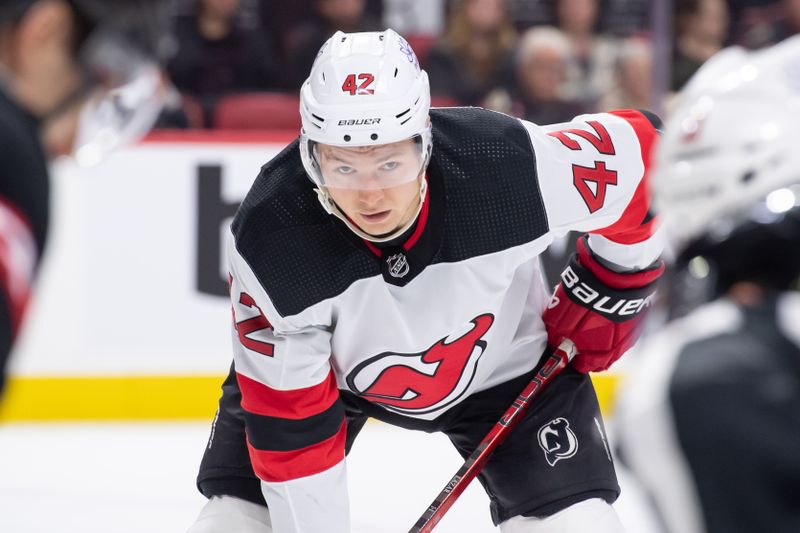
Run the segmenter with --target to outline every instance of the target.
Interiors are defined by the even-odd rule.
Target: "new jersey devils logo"
[[[559,459],[564,459],[572,457],[577,453],[578,447],[578,443],[577,438],[569,426],[569,422],[564,417],[559,417],[542,426],[539,430],[537,436],[540,447],[543,449],[547,461],[550,466],[554,466]]]
[[[385,352],[367,359],[354,368],[346,378],[349,388],[363,397],[388,409],[403,413],[422,414],[440,409],[452,403],[464,394],[474,377],[478,361],[488,345],[483,338],[493,324],[494,316],[489,313],[474,318],[467,326],[467,332],[458,331],[441,339],[425,351],[407,354]]]

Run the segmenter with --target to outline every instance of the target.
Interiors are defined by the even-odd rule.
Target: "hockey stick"
[[[545,363],[468,458],[411,529],[408,533],[430,533],[472,480],[477,476],[495,449],[507,436],[520,420],[532,401],[546,384],[564,368],[574,357],[576,353],[574,343],[568,339],[564,339],[556,350],[552,352]]]

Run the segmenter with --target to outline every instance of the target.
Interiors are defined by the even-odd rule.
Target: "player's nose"
[[[382,189],[374,188],[367,189],[360,189],[358,193],[358,199],[361,205],[362,206],[368,208],[375,207],[384,199],[384,193]]]

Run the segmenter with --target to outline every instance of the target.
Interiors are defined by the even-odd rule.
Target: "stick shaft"
[[[442,490],[411,529],[408,533],[430,533],[472,480],[477,476],[497,446],[502,442],[521,419],[530,404],[544,386],[570,362],[576,353],[574,344],[566,338],[558,348],[552,352],[547,360],[500,419],[493,427]]]

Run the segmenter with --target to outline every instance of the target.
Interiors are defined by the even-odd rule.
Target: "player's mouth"
[[[359,213],[363,220],[371,224],[374,224],[384,222],[390,216],[391,210],[386,210],[373,213]]]

